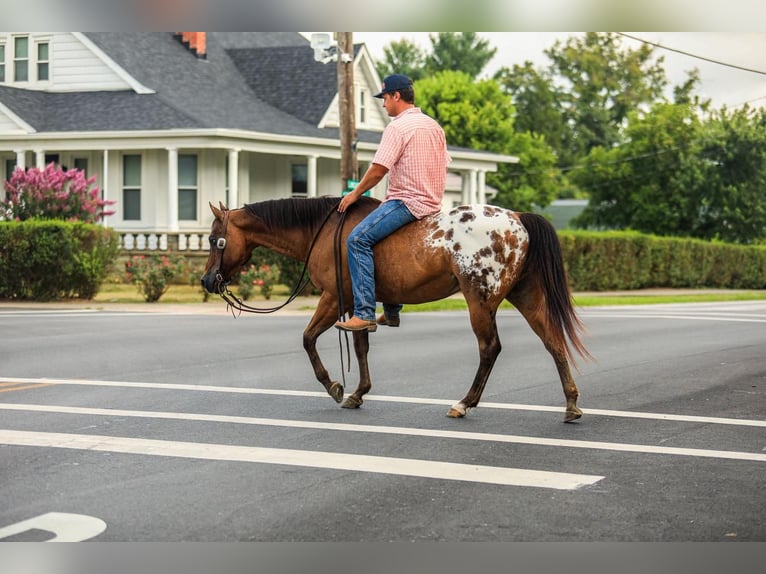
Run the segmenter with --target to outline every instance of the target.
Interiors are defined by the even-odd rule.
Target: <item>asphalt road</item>
[[[212,541],[766,541],[766,302],[584,308],[588,347],[598,361],[581,364],[577,378],[585,417],[573,424],[562,423],[564,399],[551,359],[518,314],[504,310],[498,319],[503,348],[478,409],[459,421],[445,417],[448,406],[465,395],[476,368],[477,347],[465,313],[404,314],[400,329],[382,328],[371,336],[372,393],[359,410],[340,409],[314,379],[300,339],[308,317],[294,314],[233,318],[228,314],[144,313],[0,308],[0,540]],[[334,330],[320,338],[320,352],[335,379],[342,378],[338,336]],[[356,369],[345,375],[348,387],[356,385]]]

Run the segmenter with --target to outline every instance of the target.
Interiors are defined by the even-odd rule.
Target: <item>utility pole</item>
[[[339,104],[339,126],[341,153],[340,172],[342,191],[348,191],[348,180],[358,180],[358,166],[356,148],[356,141],[357,137],[355,121],[353,64],[354,56],[352,32],[336,32],[337,50],[337,69]]]

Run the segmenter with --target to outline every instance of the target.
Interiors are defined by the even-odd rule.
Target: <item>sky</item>
[[[715,109],[725,105],[731,109],[738,107],[747,102],[754,107],[766,107],[766,33],[728,32],[625,32],[631,35],[666,47],[725,63],[760,71],[760,74],[709,62],[667,50],[655,48],[655,55],[664,57],[664,67],[671,86],[685,82],[687,71],[696,68],[700,71],[701,83],[697,93],[704,98],[710,98]],[[528,60],[539,67],[547,67],[549,61],[543,51],[551,47],[557,39],[563,40],[578,32],[476,32],[480,37],[489,41],[490,46],[497,48],[496,55],[485,70],[483,76],[490,75],[502,67],[520,64]],[[425,49],[430,49],[429,32],[354,32],[354,43],[365,43],[375,59],[383,58],[385,46],[392,41],[407,39]],[[641,42],[623,37],[622,43],[625,48],[637,49]]]

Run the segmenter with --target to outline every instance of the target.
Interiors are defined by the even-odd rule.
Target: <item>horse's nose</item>
[[[201,279],[201,283],[203,288],[209,293],[215,293],[215,283],[216,283],[214,274],[208,271]]]

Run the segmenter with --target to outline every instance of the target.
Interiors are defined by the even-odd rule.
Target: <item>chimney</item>
[[[206,59],[207,56],[206,51],[206,32],[182,32],[174,34],[197,58]]]

